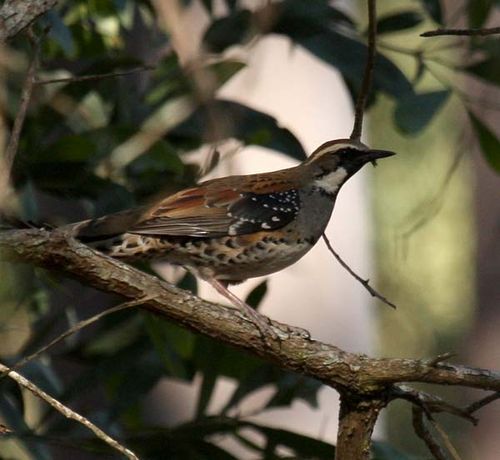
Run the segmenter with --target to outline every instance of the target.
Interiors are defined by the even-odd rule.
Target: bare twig
[[[20,102],[20,106],[15,119],[13,127],[5,153],[4,160],[4,180],[9,181],[11,171],[18,148],[19,140],[31,98],[35,80],[35,75],[37,70],[41,43],[41,39],[33,39],[34,45],[34,51],[32,59],[30,63],[24,83]]]
[[[453,460],[461,460],[459,453],[453,445],[448,435],[438,422],[433,418],[428,418],[429,421],[434,428],[441,437],[446,448],[450,454]]]
[[[372,296],[377,298],[387,305],[396,310],[397,306],[391,302],[385,297],[373,288],[369,283],[369,279],[364,279],[354,272],[350,267],[340,256],[333,248],[330,242],[325,233],[323,233],[322,236],[326,244],[328,249],[337,260],[343,268],[347,270],[349,274],[362,284],[365,288]]]
[[[35,85],[43,85],[59,83],[74,83],[87,81],[91,81],[124,76],[140,72],[155,70],[155,66],[141,66],[135,68],[124,71],[114,72],[99,74],[88,75],[59,78],[43,80],[35,80]]]
[[[87,319],[81,321],[76,324],[30,355],[25,357],[9,368],[10,371],[15,371],[26,365],[26,364],[39,356],[58,343],[82,329],[90,325],[108,315],[131,307],[139,305],[147,301],[149,298],[143,298],[122,303],[97,314]],[[6,372],[0,373],[0,380],[6,376]]]
[[[439,456],[444,451],[426,428],[423,418],[424,413],[429,421],[441,438],[446,448],[453,460],[460,460],[460,455],[450,440],[448,435],[438,422],[433,418],[432,414],[441,412],[455,415],[470,421],[476,425],[479,421],[474,417],[471,414],[488,404],[500,398],[500,392],[494,393],[474,403],[463,409],[452,405],[433,395],[401,385],[395,385],[392,391],[393,397],[404,399],[413,404],[413,420],[415,430],[418,436],[422,438],[436,459],[447,458],[446,453],[443,458]]]
[[[424,416],[425,412],[420,407],[414,406],[412,412],[413,426],[416,434],[423,440],[432,454],[436,460],[448,460],[446,453],[439,444],[433,437],[431,433],[425,425]]]
[[[500,27],[494,27],[492,28],[466,29],[438,29],[422,33],[420,36],[425,37],[430,37],[451,35],[456,36],[487,36],[489,35],[500,34]]]
[[[350,138],[358,140],[361,138],[363,122],[363,117],[364,111],[372,83],[375,62],[376,48],[376,0],[368,0],[368,14],[369,18],[368,31],[368,53],[361,88],[355,106],[355,116],[353,129]]]
[[[498,399],[500,399],[500,392],[495,392],[469,405],[465,410],[469,413],[471,414],[477,411],[485,406],[490,403],[497,400]]]
[[[435,367],[453,357],[456,356],[456,353],[451,352],[447,352],[438,355],[426,361],[427,366]]]
[[[90,429],[96,436],[114,449],[118,451],[128,458],[134,460],[140,460],[134,453],[112,438],[86,418],[72,410],[42,390],[37,386],[18,373],[9,369],[8,367],[0,363],[0,372],[5,373],[14,381],[31,392],[36,396],[46,402],[65,417],[74,420]]]
[[[407,385],[397,384],[391,390],[391,399],[403,399],[422,409],[430,419],[433,413],[447,413],[464,419],[475,425],[479,422],[468,410],[453,405],[445,401],[439,397],[425,392],[408,387]]]

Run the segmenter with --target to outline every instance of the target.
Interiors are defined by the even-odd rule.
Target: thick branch
[[[91,286],[133,300],[148,298],[145,308],[193,330],[253,353],[275,363],[283,368],[316,378],[342,391],[367,395],[378,393],[395,382],[420,382],[451,385],[459,385],[500,392],[500,373],[444,363],[434,364],[418,360],[390,358],[376,359],[346,352],[334,346],[315,341],[285,325],[273,321],[272,326],[282,341],[270,347],[262,341],[258,329],[237,310],[201,300],[189,293],[114,259],[107,257],[76,241],[68,238],[60,231],[30,229],[9,231],[0,233],[0,247],[10,256],[40,266],[65,272]]]
[[[371,458],[370,454],[371,450],[371,439],[375,423],[376,423],[380,410],[384,408],[387,402],[384,398],[373,398],[359,399],[355,395],[345,394],[341,396],[341,403],[339,417],[339,426],[336,449],[336,459],[340,460],[345,459],[367,460]]]
[[[16,35],[27,27],[40,16],[56,5],[57,0],[5,0],[0,9],[0,43],[8,40]]]

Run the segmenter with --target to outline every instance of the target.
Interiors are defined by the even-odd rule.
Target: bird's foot
[[[239,298],[229,290],[225,284],[213,278],[207,280],[218,292],[229,300],[257,327],[264,342],[271,348],[276,343],[281,343],[281,340],[271,324],[269,319],[259,313],[245,302]]]

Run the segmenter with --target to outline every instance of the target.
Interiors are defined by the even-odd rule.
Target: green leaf
[[[223,435],[232,434],[240,428],[246,426],[245,422],[223,417],[208,417],[192,422],[188,422],[171,429],[165,429],[151,428],[137,436],[127,440],[127,444],[143,458],[150,460],[188,460],[236,460],[228,452],[219,447],[215,446],[204,438],[218,434]]]
[[[277,390],[276,392],[268,402],[265,407],[270,408],[291,406],[292,402],[296,399],[300,399],[304,401],[314,408],[318,407],[318,403],[317,398],[318,392],[322,386],[322,383],[311,378],[301,376],[291,373],[286,373],[276,382]]]
[[[217,380],[217,372],[212,372],[207,369],[203,373],[202,381],[199,392],[198,401],[196,409],[196,418],[201,418],[205,414],[211,399]]]
[[[193,90],[192,79],[196,77],[196,72],[203,70],[207,70],[209,75],[215,77],[217,89],[233,77],[238,72],[245,67],[245,63],[237,60],[227,59],[218,62],[206,64],[201,68],[197,67],[189,68],[182,68],[178,62],[178,58],[176,54],[171,54],[161,61],[154,73],[154,82],[151,88],[146,95],[146,102],[154,106],[159,106],[164,103],[169,99],[182,95],[191,94]]]
[[[247,65],[243,62],[235,60],[225,60],[208,66],[208,69],[214,73],[217,77],[218,84],[221,86],[233,77],[237,73]]]
[[[142,198],[155,194],[165,189],[166,185],[170,186],[171,191],[175,191],[175,184],[181,184],[182,179],[184,172],[184,165],[177,154],[176,150],[169,143],[164,140],[160,140],[151,147],[148,152],[143,154],[126,166],[125,171],[129,185],[135,194]]]
[[[234,11],[229,15],[213,21],[205,32],[203,39],[203,43],[210,51],[220,53],[230,46],[242,43],[250,38],[250,28],[252,13],[248,10],[243,9]]]
[[[394,113],[395,123],[401,131],[407,134],[415,135],[425,128],[434,116],[444,104],[450,93],[449,89],[441,91],[437,91],[412,95],[399,100]]]
[[[296,456],[300,458],[313,458],[316,460],[329,460],[335,457],[335,447],[329,443],[304,435],[281,429],[272,428],[254,423],[247,424],[266,437],[267,443],[266,452],[274,453],[276,447],[281,446],[287,447],[293,450]]]
[[[405,11],[407,12],[396,13],[388,15],[383,16],[378,19],[377,26],[377,33],[380,34],[395,32],[415,27],[423,21],[423,17],[418,12],[412,11]]]
[[[288,130],[279,126],[277,120],[271,116],[238,103],[226,100],[216,100],[206,106],[198,109],[184,122],[171,131],[168,138],[173,143],[188,139],[201,143],[200,134],[207,131],[207,126],[211,126],[211,132],[207,134],[210,141],[214,142],[230,138],[240,139],[246,144],[258,145],[282,152],[291,157],[300,160],[306,159],[306,155],[302,146],[295,136]]]
[[[62,391],[62,384],[58,377],[50,365],[44,365],[34,361],[30,361],[23,368],[23,375],[43,390],[55,397],[58,397]]]
[[[89,162],[96,159],[96,146],[86,135],[69,135],[59,139],[58,141],[50,145],[41,151],[34,159],[34,161],[51,161],[55,162],[59,161],[68,162]]]
[[[111,419],[125,411],[129,410],[148,393],[161,378],[165,376],[164,368],[158,358],[156,354],[149,349],[145,348],[141,350],[139,347],[133,347],[133,352],[142,351],[135,359],[121,374],[118,373],[110,374],[107,378],[110,383],[109,388],[110,388],[112,404]]]
[[[341,25],[349,29],[354,29],[354,24],[351,18],[341,11],[329,5],[329,3],[323,0],[310,0],[306,2],[302,0],[286,0],[280,3],[276,3],[271,6],[274,10],[270,13],[276,19],[271,31],[278,34],[282,34],[291,38],[295,41],[327,32],[333,26]]]
[[[475,75],[496,85],[500,85],[500,55],[496,56],[489,56],[484,60],[478,63],[469,66],[465,68],[466,71],[471,73]]]
[[[222,410],[221,413],[225,414],[230,409],[240,403],[243,399],[259,389],[265,386],[272,384],[276,385],[276,391],[265,406],[268,407],[277,407],[290,405],[293,400],[297,399],[301,399],[313,407],[317,407],[317,394],[322,384],[316,380],[285,371],[281,370],[270,364],[264,364],[255,368],[245,376],[240,377],[238,386],[235,390]]]
[[[422,5],[429,15],[436,23],[440,25],[444,25],[443,20],[443,14],[441,6],[440,0],[421,0]]]
[[[255,309],[257,309],[265,296],[268,288],[267,284],[267,280],[265,280],[255,287],[248,295],[245,301],[247,304]]]
[[[237,0],[225,0],[225,1],[227,7],[230,11],[234,10],[237,4]]]
[[[85,346],[85,353],[90,355],[111,356],[121,349],[129,346],[134,343],[142,332],[142,321],[139,315],[132,315],[127,320],[118,322],[112,327],[102,328],[99,335],[96,337]]]
[[[25,422],[23,413],[16,404],[15,401],[10,392],[5,391],[5,387],[4,386],[0,392],[0,414],[4,423],[16,433],[22,436],[17,441],[35,458],[41,460],[51,460],[52,458],[49,447],[46,442],[37,442],[35,437],[32,438],[32,430]]]
[[[494,0],[470,0],[467,2],[468,18],[469,28],[481,28],[489,17],[491,10],[494,5]]]
[[[45,17],[50,27],[49,31],[49,35],[52,39],[56,41],[57,43],[68,57],[75,58],[76,50],[76,45],[70,30],[64,23],[61,18],[60,15],[53,10],[49,10],[46,14]]]
[[[470,112],[468,112],[470,118],[482,151],[483,155],[492,168],[496,171],[500,173],[500,141],[496,134],[492,131],[475,116]]]
[[[202,3],[205,8],[210,15],[212,15],[213,11],[213,4],[212,0],[202,0]]]
[[[308,38],[298,40],[297,42],[315,55],[329,64],[338,68],[345,78],[352,82],[358,82],[359,86],[364,70],[364,67],[367,55],[367,49],[366,45],[352,38],[335,31],[331,31]],[[373,84],[375,90],[379,89],[396,98],[403,98],[413,94],[413,89],[411,84],[406,77],[396,65],[390,60],[380,53],[378,53],[376,59]]]
[[[169,323],[154,315],[150,314],[145,314],[145,324],[146,332],[148,333],[158,355],[164,366],[167,374],[180,379],[189,381],[194,377],[194,372],[191,360],[196,340],[194,334],[174,324]]]

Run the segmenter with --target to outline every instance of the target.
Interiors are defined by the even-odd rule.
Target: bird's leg
[[[210,278],[205,280],[210,283],[216,290],[247,316],[248,316],[259,330],[264,340],[266,340],[270,337],[274,340],[279,340],[279,338],[275,331],[271,328],[270,324],[255,310],[245,302],[239,298],[227,288],[227,284],[214,278]]]

